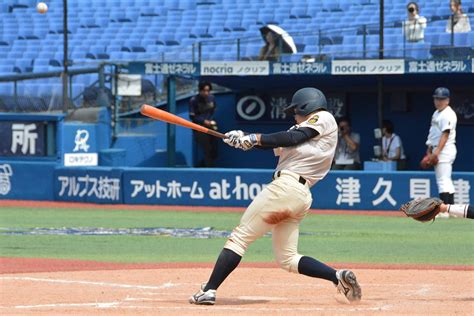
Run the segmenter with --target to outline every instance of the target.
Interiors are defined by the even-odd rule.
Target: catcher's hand
[[[437,198],[423,198],[419,199],[413,200],[401,206],[400,210],[404,212],[407,216],[412,218],[418,221],[425,222],[433,220],[440,211],[440,205],[444,202]]]
[[[420,167],[423,169],[428,169],[438,164],[438,158],[436,155],[432,154],[426,154],[420,162]]]

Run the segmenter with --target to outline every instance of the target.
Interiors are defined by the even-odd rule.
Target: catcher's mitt
[[[423,169],[428,169],[434,166],[438,163],[438,158],[436,155],[432,154],[426,154],[420,162],[420,167]]]
[[[424,222],[428,221],[433,220],[440,211],[440,205],[444,202],[437,198],[425,198],[423,199],[419,199],[413,200],[401,206],[400,210],[404,212],[407,216],[419,221]]]

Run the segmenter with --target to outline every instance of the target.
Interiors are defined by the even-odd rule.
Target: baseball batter
[[[305,216],[312,203],[311,188],[329,172],[334,155],[338,137],[338,127],[334,118],[327,110],[326,98],[320,90],[313,88],[302,88],[294,94],[291,104],[284,109],[288,115],[293,115],[297,124],[286,131],[270,134],[245,134],[239,130],[227,132],[228,139],[223,140],[229,145],[246,151],[254,147],[272,148],[279,157],[279,161],[271,183],[253,200],[243,215],[239,224],[233,231],[218,258],[208,282],[201,285],[201,289],[188,299],[190,303],[213,305],[216,299],[216,291],[229,274],[236,268],[249,245],[271,230],[274,255],[280,267],[287,271],[327,280],[333,282],[340,297],[347,303],[361,300],[361,289],[353,272],[349,270],[336,270],[313,258],[299,254],[297,250],[299,234],[299,223]]]
[[[454,186],[451,178],[452,170],[452,165],[456,157],[457,151],[455,143],[456,137],[456,132],[457,116],[453,109],[449,106],[450,98],[450,93],[447,88],[441,87],[436,89],[433,95],[435,108],[431,121],[431,125],[426,143],[427,147],[427,154],[435,155],[439,160],[435,167],[436,180],[440,199],[447,204],[454,204]]]

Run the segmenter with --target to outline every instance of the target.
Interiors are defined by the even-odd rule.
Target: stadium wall
[[[157,120],[141,120],[145,118],[138,113],[135,116],[125,117],[118,121],[118,134],[117,138],[112,145],[112,149],[124,150],[124,158],[120,163],[109,162],[105,165],[112,166],[149,167],[162,167],[167,166],[167,124]],[[176,166],[192,166],[193,164],[196,147],[192,138],[192,131],[189,129],[178,127],[176,129]],[[177,101],[177,115],[185,119],[189,120],[189,98],[183,98]]]
[[[385,102],[384,119],[389,119],[395,124],[395,133],[400,134],[408,160],[408,169],[415,170],[419,169],[419,163],[426,151],[425,141],[427,137],[434,108],[430,90],[416,91],[403,97],[408,98],[405,110],[399,110],[400,106],[395,105],[390,94],[385,95]],[[369,161],[373,156],[373,146],[377,144],[372,130],[377,127],[377,96],[375,92],[366,92],[352,92],[346,93],[346,99],[348,115],[352,119],[353,131],[361,134],[361,141],[360,152],[362,161]],[[238,101],[237,94],[230,94],[218,95],[216,101],[218,105],[216,116],[221,131],[226,131],[234,129],[239,129],[249,132],[269,133],[288,129],[293,123],[289,121],[285,122],[253,122],[237,121],[235,106]],[[216,165],[226,168],[275,168],[277,159],[270,150],[254,150],[247,152],[236,151],[219,141],[219,156]],[[474,132],[474,125],[462,124],[458,123],[457,132],[457,142],[458,154],[453,167],[455,171],[474,171],[474,146],[472,146],[472,136]],[[288,91],[290,95],[294,91]]]
[[[200,169],[178,168],[112,168],[106,167],[74,168],[56,167],[54,163],[30,162],[0,161],[0,199],[46,200],[122,204],[180,205],[195,206],[246,207],[271,180],[273,170],[263,169]],[[421,172],[331,171],[327,177],[312,188],[313,200],[312,208],[323,209],[388,210],[398,209],[401,204],[412,198],[437,195],[436,182],[433,172]],[[474,193],[474,172],[454,172],[453,177],[456,189],[455,202],[460,203],[469,203]]]

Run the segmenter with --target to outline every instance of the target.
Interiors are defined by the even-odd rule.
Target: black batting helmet
[[[304,116],[309,114],[319,109],[327,109],[327,102],[325,96],[320,90],[310,87],[299,89],[293,96],[291,104],[287,106],[284,110],[287,115],[291,115],[295,113]]]

